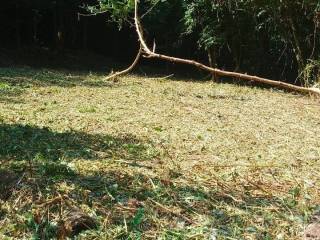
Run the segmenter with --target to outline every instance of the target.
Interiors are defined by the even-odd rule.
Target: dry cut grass
[[[76,239],[299,239],[305,227],[316,213],[320,213],[320,105],[319,100],[272,90],[226,84],[168,79],[150,79],[137,76],[126,77],[117,82],[103,82],[98,74],[74,73],[59,71],[22,68],[0,69],[0,181],[9,183],[0,185],[4,194],[0,195],[0,239],[55,239],[61,235],[61,227],[69,215],[76,209],[97,220],[97,228],[79,233]]]

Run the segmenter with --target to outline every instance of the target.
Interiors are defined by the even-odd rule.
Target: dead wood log
[[[265,84],[272,86],[290,91],[297,92],[305,94],[315,95],[320,96],[320,89],[316,88],[311,88],[303,87],[287,83],[280,81],[272,80],[268,79],[236,72],[226,71],[220,69],[214,68],[208,66],[193,60],[178,58],[156,53],[155,51],[151,51],[144,40],[143,33],[138,12],[138,4],[139,0],[135,0],[135,10],[134,17],[136,32],[137,32],[142,49],[143,53],[143,57],[148,58],[155,58],[175,63],[179,63],[191,65],[198,68],[209,72],[217,76],[236,78],[244,80],[249,81]]]

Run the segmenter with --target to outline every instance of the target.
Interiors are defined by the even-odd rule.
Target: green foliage
[[[98,0],[98,5],[90,6],[86,8],[92,13],[97,13],[106,12],[110,13],[111,17],[113,21],[118,22],[119,26],[121,26],[128,18],[134,7],[134,1],[132,0]]]
[[[130,16],[132,16],[132,13],[134,9],[134,0],[98,0],[98,4],[97,5],[89,6],[87,8],[90,12],[95,14],[103,12],[107,12],[109,13],[112,20],[113,21],[118,23],[120,27],[129,20]],[[167,2],[163,0],[145,0],[142,4],[144,8],[152,7],[156,5],[160,2]]]
[[[198,43],[200,48],[201,47],[208,49],[214,46],[221,45],[224,41],[224,37],[222,31],[221,14],[224,14],[220,10],[221,5],[215,3],[210,1],[190,1],[186,0],[184,4],[185,13],[184,17],[184,21],[186,29],[186,33],[191,34],[198,31],[199,33],[199,38]],[[216,16],[214,18],[211,16]]]
[[[43,222],[39,223],[35,220],[33,215],[31,214],[26,214],[26,225],[28,229],[32,232],[32,235],[31,240],[51,239],[55,239],[56,238],[57,230],[57,225],[54,223],[50,222],[47,220],[46,220]]]
[[[144,208],[139,208],[136,213],[134,217],[131,221],[130,224],[130,228],[131,226],[132,230],[139,234],[139,227],[140,225],[143,221],[145,213]]]
[[[320,60],[308,60],[304,68],[300,74],[298,78],[299,78],[301,82],[302,82],[307,86],[314,85],[312,86],[319,87],[320,85]]]
[[[0,82],[0,93],[2,96],[7,95],[13,95],[17,94],[21,92],[21,89],[20,89],[5,82]]]

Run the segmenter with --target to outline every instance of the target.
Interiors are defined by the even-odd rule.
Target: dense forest
[[[254,74],[266,77],[309,85],[315,84],[318,78],[319,36],[319,4],[316,0],[282,1],[243,0],[235,1],[203,0],[199,1],[192,0],[154,1],[142,1],[141,12],[148,41],[156,41],[159,51],[177,56],[195,59],[223,69]],[[1,34],[0,43],[2,48],[18,49],[34,47],[48,49],[53,51],[76,50],[92,51],[119,60],[127,60],[133,57],[138,47],[137,39],[131,20],[132,15],[133,1],[55,0],[15,0],[3,2],[0,11],[0,26]]]

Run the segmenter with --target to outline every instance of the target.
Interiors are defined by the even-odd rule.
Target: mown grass
[[[314,214],[320,211],[320,163],[320,109],[319,100],[274,90],[206,82],[151,79],[133,76],[123,78],[118,82],[102,82],[100,74],[70,73],[45,69],[39,70],[28,68],[0,68],[0,162],[0,178],[4,182],[4,172],[9,170],[16,179],[13,186],[1,185],[0,204],[0,239],[56,239],[61,223],[75,206],[98,221],[98,228],[80,233],[76,239],[211,239],[271,239],[298,239]],[[45,204],[62,195],[64,200],[57,204]]]

